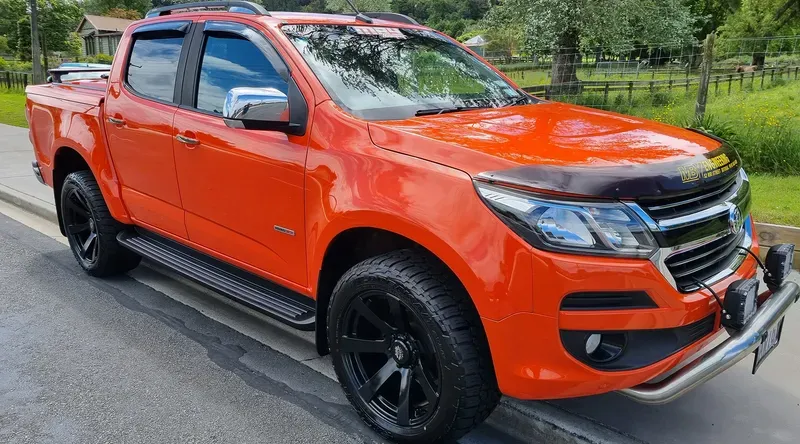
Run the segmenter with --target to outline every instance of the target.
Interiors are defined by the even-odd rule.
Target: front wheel
[[[98,185],[90,171],[79,171],[68,174],[62,186],[61,197],[61,215],[64,228],[70,247],[80,266],[90,275],[100,277],[121,273],[134,268],[139,264],[141,257],[119,245],[115,236],[126,227],[111,216]]]
[[[440,263],[424,254],[409,250],[401,250],[365,260],[346,272],[334,290],[329,311],[328,333],[335,370],[348,398],[363,419],[374,429],[388,438],[402,442],[437,442],[457,439],[482,422],[496,406],[499,396],[488,346],[479,318],[466,293],[452,274]]]

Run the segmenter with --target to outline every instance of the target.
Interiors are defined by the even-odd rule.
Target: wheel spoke
[[[396,328],[402,331],[407,331],[407,326],[405,314],[402,305],[398,300],[390,296],[388,297],[389,305],[389,309],[392,316],[393,321]]]
[[[410,422],[410,392],[412,376],[411,370],[407,368],[401,368],[400,371],[401,378],[399,392],[398,410],[397,415],[399,425],[404,426],[408,426]]]
[[[416,376],[415,380],[416,379],[422,389],[427,401],[432,405],[434,405],[438,398],[438,394],[433,387],[427,377],[422,367],[421,363],[418,362],[414,369],[414,375]]]
[[[67,232],[70,234],[75,234],[83,232],[89,230],[90,226],[90,225],[87,221],[86,223],[72,224],[67,227]]]
[[[88,219],[89,215],[87,209],[81,207],[80,203],[78,203],[74,200],[68,197],[67,202],[67,208],[72,211],[76,213],[82,217]]]
[[[353,308],[371,324],[377,328],[385,335],[391,334],[395,330],[384,321],[371,309],[366,305],[362,299],[356,298],[353,302]]]
[[[91,259],[89,260],[93,261],[97,259],[98,255],[99,243],[95,241],[93,244],[92,249]]]
[[[385,353],[388,349],[388,343],[384,340],[375,340],[361,339],[344,336],[340,340],[340,350],[345,353]]]
[[[398,366],[393,359],[389,359],[385,365],[374,375],[358,389],[359,394],[366,402],[370,402],[374,397],[378,391],[395,372],[399,370]]]
[[[89,249],[96,240],[97,235],[95,234],[97,233],[91,233],[83,244],[81,248],[84,258],[88,259],[90,258],[86,255],[89,251]]]

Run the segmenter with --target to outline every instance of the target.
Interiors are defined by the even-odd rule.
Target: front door
[[[288,70],[274,63],[282,63],[265,36],[247,26],[229,22],[207,22],[203,31],[200,53],[191,100],[178,110],[174,119],[174,134],[177,138],[175,158],[188,235],[191,241],[235,262],[249,266],[278,282],[287,281],[304,287],[307,283],[304,236],[304,166],[308,138],[274,131],[228,128],[222,117],[223,102],[229,90],[236,87],[271,87],[287,93]]]
[[[132,217],[139,223],[183,238],[187,237],[173,154],[173,120],[177,107],[175,94],[179,63],[188,27],[188,21],[164,22],[143,27],[144,31],[134,30],[128,48],[120,48],[120,56],[125,56],[122,73],[110,79],[104,114],[110,153],[121,184],[121,197]]]

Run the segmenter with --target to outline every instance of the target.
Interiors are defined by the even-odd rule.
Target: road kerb
[[[550,444],[646,444],[645,442],[585,417],[564,410],[545,402],[520,401],[512,398],[503,398],[499,407],[489,419],[489,423],[518,439],[524,442],[540,442]]]
[[[0,200],[2,200],[54,223],[58,223],[55,206],[42,201],[39,199],[3,185],[0,185]]]

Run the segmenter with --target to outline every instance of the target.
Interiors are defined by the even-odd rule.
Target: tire
[[[116,235],[126,227],[111,216],[98,185],[90,171],[79,171],[68,174],[63,183],[60,201],[62,222],[71,249],[78,263],[90,276],[101,277],[123,273],[134,268],[139,264],[141,257],[118,244]]]
[[[484,421],[496,406],[500,398],[487,341],[478,315],[467,294],[453,274],[434,258],[412,250],[399,250],[365,260],[346,272],[335,287],[329,307],[328,335],[335,371],[347,397],[364,421],[384,437],[400,442],[448,442],[459,438]]]

